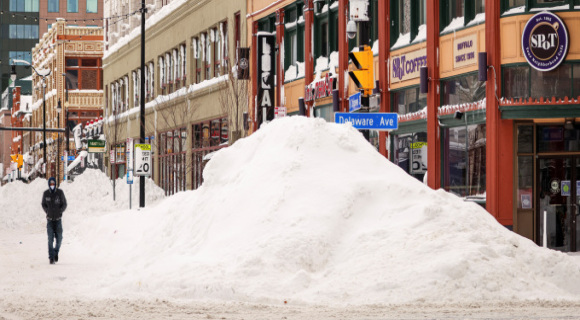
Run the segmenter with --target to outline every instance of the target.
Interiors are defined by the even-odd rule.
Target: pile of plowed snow
[[[67,198],[68,208],[64,215],[67,220],[72,221],[81,220],[87,217],[97,216],[122,209],[129,209],[129,186],[121,179],[116,180],[116,201],[113,200],[113,183],[101,170],[87,169],[84,173],[75,178],[74,182],[61,183],[60,187]],[[18,181],[7,184],[0,189],[0,230],[11,229],[21,229],[31,227],[37,230],[46,227],[45,215],[41,206],[43,192],[48,189],[47,180],[38,178],[28,184]],[[152,204],[164,198],[164,193],[152,180],[146,179],[146,193],[148,201]],[[135,183],[132,188],[132,204],[135,208],[139,206],[139,179],[135,179]]]
[[[503,227],[485,210],[444,191],[430,189],[385,159],[353,127],[300,117],[290,117],[273,121],[254,134],[217,153],[205,168],[203,186],[196,191],[183,192],[162,201],[156,206],[139,211],[114,213],[75,225],[78,239],[87,249],[110,263],[93,292],[109,296],[170,296],[182,298],[231,300],[278,303],[287,300],[295,303],[348,304],[423,302],[441,303],[491,300],[580,299],[580,267],[566,254],[541,248]]]

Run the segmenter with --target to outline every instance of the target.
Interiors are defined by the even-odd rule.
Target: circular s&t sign
[[[537,70],[542,71],[549,71],[554,69],[565,59],[568,49],[569,42],[568,33],[565,25],[558,16],[548,11],[544,11],[532,16],[525,25],[522,35],[522,48],[524,56],[530,65]]]

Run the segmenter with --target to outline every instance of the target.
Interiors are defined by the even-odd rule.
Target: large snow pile
[[[60,187],[65,194],[68,204],[68,208],[64,215],[66,219],[74,222],[78,219],[81,220],[88,216],[96,216],[121,209],[129,209],[129,186],[121,179],[116,180],[116,201],[113,200],[113,189],[112,182],[101,170],[87,169],[84,173],[75,178],[75,182],[61,183]],[[0,189],[0,230],[11,229],[19,229],[25,227],[32,226],[38,230],[44,228],[46,224],[45,215],[41,206],[43,192],[48,189],[47,179],[36,179],[28,184],[18,181],[7,184]],[[146,179],[146,194],[149,202],[154,203],[164,197],[164,192],[150,179]],[[135,179],[135,183],[132,188],[132,206],[139,207],[139,179]]]
[[[89,219],[75,226],[76,239],[89,253],[110,261],[101,277],[90,279],[97,287],[90,290],[90,295],[163,297],[270,302],[291,301],[295,303],[334,304],[358,304],[424,302],[440,303],[490,300],[563,299],[580,300],[580,267],[568,256],[559,252],[543,249],[498,224],[492,216],[475,204],[466,202],[442,190],[433,191],[386,160],[352,127],[298,116],[274,120],[254,134],[217,153],[208,164],[204,173],[205,183],[196,191],[183,192],[162,201],[154,207],[139,211],[114,213]]]

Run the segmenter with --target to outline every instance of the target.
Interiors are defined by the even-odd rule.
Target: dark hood
[[[48,185],[50,190],[50,183],[53,182],[54,182],[56,186],[56,179],[54,177],[50,177],[48,180]],[[56,191],[56,188],[55,189]]]

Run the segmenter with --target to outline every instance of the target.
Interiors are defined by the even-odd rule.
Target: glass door
[[[576,223],[577,208],[579,196],[577,196],[580,191],[577,187],[577,181],[580,181],[580,159],[572,157],[540,157],[538,160],[538,209],[536,222],[538,239],[537,243],[542,246],[545,244],[549,248],[566,252],[574,251],[578,248],[577,239],[578,229]]]

